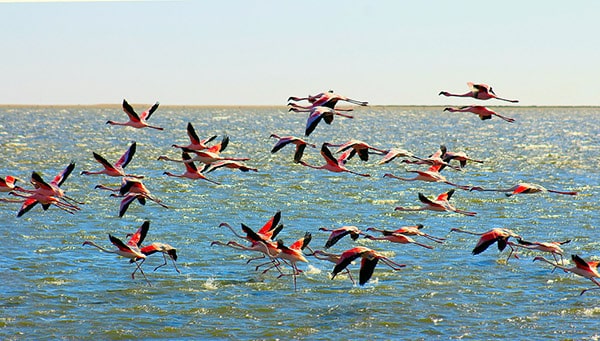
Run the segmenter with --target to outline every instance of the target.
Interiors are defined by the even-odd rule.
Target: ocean
[[[329,126],[322,121],[306,139],[318,147],[305,149],[303,160],[319,166],[325,163],[318,150],[324,142],[341,143],[357,138],[381,149],[402,148],[426,158],[443,144],[451,151],[462,151],[484,163],[468,163],[463,170],[446,169],[441,172],[454,184],[506,189],[520,182],[535,183],[550,189],[577,191],[577,196],[543,193],[513,195],[457,189],[450,200],[457,208],[478,213],[474,217],[448,212],[395,212],[396,206],[419,206],[418,193],[433,198],[453,188],[449,184],[383,178],[385,172],[408,178],[427,166],[402,163],[400,159],[380,165],[381,156],[372,154],[367,162],[354,157],[345,166],[370,177],[312,169],[293,162],[294,147],[287,146],[275,154],[269,153],[276,141],[270,134],[303,136],[308,114],[288,112],[286,107],[194,107],[160,106],[149,121],[164,131],[106,125],[107,120],[126,121],[120,106],[29,107],[25,106],[0,107],[0,141],[4,154],[0,176],[13,175],[25,181],[19,185],[32,189],[29,179],[35,170],[48,182],[73,161],[76,168],[60,188],[83,205],[74,215],[51,206],[46,212],[39,205],[17,218],[20,203],[0,202],[3,259],[0,263],[0,339],[84,339],[121,340],[131,339],[300,340],[367,339],[371,340],[524,339],[597,340],[600,336],[600,290],[579,295],[581,290],[596,286],[590,280],[568,273],[541,262],[532,262],[535,256],[553,257],[538,251],[518,250],[518,257],[507,260],[508,249],[501,253],[494,244],[478,256],[470,254],[479,236],[450,232],[453,227],[481,233],[494,228],[508,228],[529,241],[572,241],[562,246],[569,267],[572,253],[589,260],[600,260],[600,210],[596,199],[600,193],[600,109],[592,107],[533,107],[499,106],[486,102],[490,108],[517,121],[509,123],[497,118],[483,121],[473,114],[444,112],[442,107],[355,107],[352,119],[337,116]],[[435,248],[428,249],[412,244],[345,237],[328,250],[336,254],[357,246],[368,247],[407,267],[394,271],[380,262],[366,285],[354,285],[343,272],[331,280],[334,263],[307,257],[308,263],[298,263],[297,290],[291,276],[278,277],[276,269],[263,273],[255,268],[262,261],[247,261],[258,254],[210,244],[213,240],[246,243],[220,224],[226,222],[241,233],[241,223],[257,230],[279,210],[284,227],[279,236],[287,246],[311,232],[310,248],[322,250],[329,234],[318,229],[355,225],[363,231],[370,227],[390,229],[423,223],[423,232],[447,239],[441,244],[416,236],[412,238]],[[230,142],[222,156],[250,158],[245,163],[259,172],[219,169],[205,175],[221,184],[170,177],[163,172],[184,173],[183,164],[158,160],[160,154],[179,159],[182,153],[171,144],[189,144],[185,127],[191,121],[201,139],[216,135],[215,143],[228,135]],[[83,170],[100,170],[92,151],[115,163],[134,140],[138,149],[126,171],[143,175],[146,186],[168,209],[149,201],[143,206],[134,201],[121,219],[118,215],[120,201],[95,185],[119,186],[121,179],[102,175],[80,175]],[[122,258],[82,244],[87,239],[111,249],[108,234],[124,239],[145,221],[151,221],[146,243],[161,242],[177,247],[179,274],[170,263],[153,272],[164,261],[160,254],[150,255],[143,266],[151,286],[138,274],[131,278],[135,265]],[[360,264],[359,259],[347,267],[357,280]],[[140,113],[150,104],[132,104]],[[292,268],[282,264],[282,270],[289,274]],[[1,192],[2,198],[15,198]]]

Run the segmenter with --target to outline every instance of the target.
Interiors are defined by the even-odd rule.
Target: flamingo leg
[[[597,285],[597,287],[586,289],[582,290],[580,294],[580,296],[584,294],[584,293],[588,291],[600,289],[600,283],[594,278],[590,278],[590,279],[593,283]]]

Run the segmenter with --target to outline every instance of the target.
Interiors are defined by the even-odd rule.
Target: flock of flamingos
[[[394,230],[371,228],[361,231],[355,226],[344,226],[335,229],[319,228],[330,235],[322,250],[310,247],[311,232],[289,245],[276,237],[283,227],[280,211],[275,213],[257,232],[242,223],[240,232],[226,222],[220,225],[230,229],[239,241],[213,241],[210,245],[221,245],[240,250],[255,252],[260,256],[248,260],[264,259],[263,263],[256,266],[256,270],[277,271],[279,277],[292,276],[295,289],[297,275],[301,273],[297,263],[308,263],[307,256],[334,263],[331,279],[343,272],[355,284],[348,266],[360,258],[359,285],[364,285],[371,277],[379,261],[396,271],[406,265],[397,263],[375,250],[362,246],[353,247],[340,253],[326,251],[346,235],[355,240],[360,237],[404,244],[412,243],[429,249],[434,247],[414,239],[422,237],[439,244],[445,240],[422,232],[423,225],[407,226]],[[408,170],[416,176],[407,178],[388,173],[383,177],[406,181],[441,182],[455,187],[431,199],[418,192],[419,207],[395,207],[396,211],[444,211],[471,216],[477,213],[456,208],[450,201],[456,189],[468,191],[490,191],[505,192],[506,196],[543,192],[577,196],[577,192],[559,191],[528,183],[519,183],[509,188],[494,189],[459,185],[448,181],[441,171],[448,167],[460,170],[470,162],[482,163],[462,152],[450,152],[444,145],[427,157],[417,156],[406,150],[393,148],[388,150],[380,149],[358,140],[351,140],[343,144],[324,143],[319,149],[325,163],[319,166],[307,163],[302,158],[306,147],[318,148],[300,137],[269,135],[277,141],[270,152],[275,154],[288,145],[294,145],[293,162],[307,167],[335,172],[345,172],[364,177],[371,175],[356,172],[346,167],[347,162],[355,156],[368,162],[370,155],[380,155],[382,164],[398,160],[404,163],[425,166],[424,170]],[[528,241],[507,228],[497,228],[481,233],[454,228],[450,231],[478,235],[479,239],[472,252],[476,256],[495,243],[500,251],[511,249],[506,261],[520,248],[550,253],[555,261],[538,256],[533,260],[546,262],[557,268],[589,279],[597,286],[583,291],[600,289],[598,262],[586,261],[577,255],[572,255],[573,267],[564,266],[562,245],[570,241]],[[215,135],[204,139],[199,138],[192,124],[188,122],[187,133],[191,143],[187,145],[172,145],[181,150],[181,159],[160,155],[159,160],[182,163],[186,171],[180,174],[163,173],[168,176],[203,180],[219,184],[208,177],[209,173],[220,168],[236,169],[245,172],[258,170],[243,163],[249,158],[226,157],[221,154],[228,145],[229,139],[226,135],[218,142]],[[22,203],[16,216],[22,216],[38,204],[46,211],[51,205],[71,214],[80,210],[81,203],[66,195],[61,187],[76,165],[72,163],[50,181],[45,181],[39,173],[33,171],[30,181],[32,190],[17,185],[21,180],[11,175],[0,180],[0,190],[17,198],[1,198],[0,201]],[[121,198],[118,216],[123,217],[131,203],[145,205],[147,201],[169,208],[151,193],[142,182],[143,175],[129,174],[124,170],[135,155],[137,143],[133,142],[120,158],[113,163],[94,151],[92,156],[102,167],[96,171],[82,171],[81,175],[102,175],[121,178],[121,186],[116,188],[100,185],[95,188],[110,191],[112,196]],[[151,222],[145,221],[125,242],[109,233],[109,239],[115,249],[109,249],[87,240],[82,245],[91,245],[105,252],[118,254],[136,265],[131,278],[139,271],[150,286],[142,267],[146,258],[155,253],[162,254],[164,261],[155,271],[171,260],[176,270],[177,251],[172,245],[159,242],[143,245]],[[328,91],[313,96],[288,98],[289,111],[309,113],[304,136],[309,137],[321,121],[331,125],[336,116],[350,118],[351,108],[335,108],[340,101],[362,106],[369,104]],[[125,122],[108,121],[106,124],[164,130],[147,122],[160,106],[158,102],[139,115],[127,101],[123,100],[122,106],[129,119]],[[462,95],[442,91],[438,95],[464,97],[482,100],[494,99],[515,103],[519,101],[498,97],[489,85],[468,83],[470,90]],[[470,106],[444,108],[450,112],[470,112],[485,120],[497,117],[511,124],[515,119],[503,116],[483,106]],[[305,100],[307,105],[297,104]]]

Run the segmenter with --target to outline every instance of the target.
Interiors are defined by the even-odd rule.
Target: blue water
[[[477,212],[475,218],[446,212],[394,212],[396,206],[419,206],[418,192],[433,197],[452,188],[442,183],[407,182],[381,177],[386,173],[410,177],[406,170],[424,167],[397,162],[379,166],[377,154],[365,163],[353,158],[346,167],[373,175],[369,178],[306,168],[292,162],[293,149],[290,145],[274,155],[269,152],[275,142],[269,134],[302,136],[307,114],[287,112],[285,107],[160,107],[150,122],[166,128],[163,132],[105,125],[107,119],[126,120],[118,104],[113,107],[0,107],[0,142],[4,150],[0,173],[26,179],[36,170],[49,181],[71,161],[77,162],[75,170],[62,187],[68,195],[86,203],[74,216],[53,207],[44,212],[39,206],[17,219],[18,203],[0,203],[3,259],[0,263],[0,339],[374,339],[580,339],[599,339],[600,290],[579,295],[580,290],[594,286],[589,280],[559,271],[552,273],[550,265],[531,261],[539,253],[519,251],[520,258],[506,262],[507,252],[500,254],[495,246],[476,256],[470,255],[478,237],[448,232],[455,226],[480,233],[496,227],[508,227],[529,240],[547,241],[573,239],[564,248],[567,261],[573,253],[588,259],[600,259],[600,232],[596,229],[600,216],[596,198],[600,193],[600,129],[598,108],[540,108],[496,107],[497,111],[516,120],[512,125],[499,119],[481,121],[473,114],[444,112],[438,107],[357,107],[354,120],[337,117],[331,125],[320,124],[308,139],[319,146],[324,142],[342,143],[354,137],[384,149],[400,147],[426,157],[444,143],[451,151],[464,151],[486,163],[471,163],[461,172],[449,169],[442,171],[451,182],[494,188],[509,187],[522,180],[550,188],[581,192],[577,197],[546,193],[505,197],[502,193],[457,191],[451,200],[457,208]],[[291,277],[278,278],[275,270],[264,274],[254,269],[258,262],[245,264],[254,255],[210,244],[214,240],[237,240],[230,230],[218,225],[224,221],[238,229],[242,222],[257,230],[279,209],[285,226],[279,237],[289,244],[311,231],[313,249],[321,249],[329,235],[317,229],[354,225],[364,230],[372,226],[389,229],[422,223],[426,233],[448,239],[441,245],[415,236],[419,241],[436,246],[433,250],[381,241],[343,239],[330,250],[338,253],[357,245],[373,248],[407,267],[396,272],[380,263],[366,286],[354,286],[343,273],[331,281],[332,263],[309,258],[309,264],[301,264],[295,292]],[[157,160],[158,155],[181,156],[170,144],[188,144],[185,127],[191,121],[201,137],[229,135],[231,141],[224,155],[250,158],[247,164],[260,169],[256,174],[222,169],[206,175],[222,184],[166,177],[163,172],[183,173],[183,165]],[[117,186],[120,180],[102,175],[80,176],[81,170],[100,170],[92,155],[93,150],[115,162],[133,141],[138,142],[137,152],[127,171],[145,175],[144,183],[169,209],[148,202],[144,207],[134,202],[123,218],[118,218],[119,200],[93,187],[97,184]],[[144,220],[152,221],[146,242],[166,242],[178,248],[180,274],[169,264],[153,273],[153,268],[162,263],[161,255],[151,255],[143,266],[152,286],[140,276],[130,279],[134,267],[125,260],[81,244],[86,239],[111,248],[108,233],[122,238],[137,229]],[[317,149],[308,148],[303,160],[320,165],[324,163]],[[349,266],[357,279],[359,263]]]

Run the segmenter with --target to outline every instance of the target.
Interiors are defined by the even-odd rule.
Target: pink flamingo
[[[162,127],[153,126],[148,124],[147,121],[156,110],[159,106],[159,102],[157,102],[147,110],[140,115],[137,114],[129,103],[124,99],[122,105],[124,112],[129,116],[129,121],[125,122],[117,122],[110,120],[105,123],[113,125],[129,126],[135,128],[146,128],[144,127],[152,128],[158,130],[163,130]]]
[[[330,262],[336,264],[340,261],[341,257],[341,254],[337,254],[331,253],[321,250],[311,250],[311,253],[306,255],[308,256],[312,256],[320,260],[325,260]],[[350,280],[351,280],[354,286],[356,283],[350,272],[348,268],[345,268],[343,271],[347,274]],[[310,246],[306,248],[310,249]]]
[[[424,160],[421,158],[416,156],[411,152],[407,150],[398,148],[391,148],[384,156],[382,160],[378,163],[381,164],[385,164],[390,162],[399,157],[406,157],[413,158],[419,160]]]
[[[380,229],[373,227],[368,228],[367,231],[376,231],[385,234],[400,234],[408,236],[414,236],[412,235],[420,236],[424,237],[438,243],[442,243],[446,238],[435,237],[425,233],[420,230],[425,226],[421,224],[419,224],[412,226],[404,226],[399,228],[395,230],[386,230]]]
[[[347,150],[352,150],[347,159],[351,159],[354,155],[358,154],[359,158],[363,161],[368,161],[369,157],[369,154],[374,152],[369,152],[370,149],[376,152],[375,154],[385,155],[388,151],[377,148],[370,145],[365,142],[356,139],[352,139],[344,144],[339,144],[325,143],[329,147],[339,147],[335,153],[339,153],[343,152]]]
[[[292,276],[295,290],[297,289],[297,275],[301,273],[302,271],[298,269],[297,264],[299,262],[309,263],[308,262],[303,253],[303,250],[307,247],[310,242],[312,238],[310,232],[306,232],[304,237],[299,239],[290,245],[289,247],[284,245],[283,241],[281,239],[277,240],[277,248],[280,252],[274,255],[268,254],[272,257],[282,259],[288,263],[292,268],[292,273],[290,274],[280,273],[279,278],[283,276]]]
[[[136,150],[136,142],[133,142],[127,150],[117,161],[114,165],[109,162],[103,157],[93,151],[93,155],[96,161],[100,163],[105,168],[99,171],[82,171],[81,174],[84,175],[99,174],[103,174],[114,177],[126,177],[143,178],[143,176],[137,175],[126,174],[124,169],[130,162],[135,154]]]
[[[514,186],[510,188],[502,189],[486,189],[482,187],[475,186],[470,188],[470,191],[484,191],[507,192],[504,194],[508,197],[518,194],[529,194],[543,192],[547,192],[568,195],[576,195],[579,193],[575,191],[563,191],[553,190],[547,189],[542,186],[537,184],[525,183],[519,183]]]
[[[335,266],[332,273],[332,280],[340,272],[345,269],[357,258],[361,258],[361,265],[359,275],[359,285],[364,285],[371,278],[378,261],[379,261],[396,271],[407,265],[404,264],[399,264],[382,255],[374,250],[362,246],[358,246],[347,250],[342,253],[338,262]]]
[[[425,210],[438,211],[446,211],[453,212],[469,216],[473,216],[477,213],[456,209],[452,204],[448,203],[455,190],[451,189],[450,191],[441,194],[434,200],[429,199],[422,194],[423,193],[418,193],[419,200],[424,204],[423,206],[414,208],[396,207],[395,210],[398,211],[421,211]]]
[[[278,139],[278,141],[272,149],[270,153],[275,153],[284,147],[289,144],[295,144],[294,162],[299,163],[303,155],[306,145],[316,149],[316,145],[309,143],[302,139],[292,136],[280,136],[276,134],[271,134],[270,137]]]
[[[324,231],[331,232],[325,245],[325,249],[329,248],[336,244],[339,240],[348,235],[354,240],[358,239],[361,234],[363,234],[358,227],[354,226],[344,226],[335,229],[331,229],[324,227],[319,228],[320,231]]]
[[[239,161],[227,160],[221,160],[209,164],[205,164],[205,167],[200,172],[209,173],[219,168],[238,169],[243,172],[247,172],[251,171],[256,172],[259,170],[256,168],[250,167],[243,163]]]
[[[467,161],[479,163],[484,163],[484,161],[471,158],[466,153],[462,152],[454,152],[446,151],[442,156],[442,158],[444,162],[449,163],[453,160],[455,160],[459,162],[461,168],[465,167],[467,163]],[[445,166],[444,164],[440,169],[440,172]]]
[[[0,192],[10,192],[14,190],[18,190],[19,186],[14,185],[18,181],[23,181],[13,176],[6,176],[4,179],[0,178]]]
[[[530,242],[519,238],[517,240],[518,244],[513,244],[511,245],[530,250],[536,250],[551,253],[555,261],[558,262],[557,254],[560,259],[560,263],[564,263],[564,259],[563,257],[564,251],[560,246],[570,242],[571,240],[560,241],[546,242]]]
[[[307,122],[305,132],[305,136],[309,136],[315,129],[322,119],[326,124],[331,124],[335,116],[336,115],[348,118],[353,118],[353,116],[341,113],[341,111],[351,111],[354,109],[338,109],[336,110],[328,107],[322,106],[318,106],[308,109],[302,109],[297,107],[293,107],[289,109],[289,111],[300,112],[310,112]]]
[[[591,280],[597,287],[589,289],[585,289],[581,291],[580,295],[582,295],[587,291],[600,289],[600,282],[595,278],[600,278],[600,274],[598,271],[598,267],[600,262],[596,261],[586,261],[578,255],[572,255],[571,257],[573,262],[575,263],[575,267],[566,267],[556,263],[550,261],[541,256],[537,256],[532,260],[535,261],[539,260],[550,264],[557,268],[564,270],[566,272],[570,272],[583,277]]]
[[[405,178],[394,175],[390,173],[386,173],[383,177],[388,177],[397,179],[405,181],[414,181],[437,182],[442,182],[455,187],[465,190],[468,190],[472,187],[459,185],[448,181],[439,171],[443,165],[439,164],[437,165],[433,165],[425,171],[417,170],[409,170],[406,172],[418,173],[414,178]]]
[[[470,112],[474,114],[478,115],[481,120],[487,120],[492,118],[492,116],[496,116],[508,122],[515,122],[515,120],[511,118],[498,114],[494,111],[486,107],[482,106],[464,106],[458,108],[448,107],[444,109],[444,111],[455,112]]]
[[[110,196],[123,198],[120,204],[119,217],[123,216],[133,201],[137,200],[141,205],[145,205],[147,199],[152,201],[165,208],[169,208],[168,206],[162,203],[159,199],[154,197],[143,183],[139,179],[131,178],[123,178],[123,183],[119,190],[119,194],[111,194]]]
[[[184,148],[192,150],[201,150],[208,149],[207,143],[212,141],[218,136],[214,135],[206,139],[201,140],[198,136],[191,122],[188,122],[187,127],[187,134],[190,140],[190,144],[186,145],[187,146],[173,144],[172,147],[177,148]]]
[[[507,262],[514,251],[513,244],[508,241],[510,237],[512,237],[520,239],[520,236],[509,229],[503,228],[495,228],[483,233],[478,233],[457,228],[453,228],[449,231],[454,232],[458,232],[481,236],[476,245],[472,251],[472,255],[477,255],[483,252],[490,246],[496,243],[500,252],[502,252],[508,245],[511,250],[507,258]]]
[[[332,89],[327,92],[323,92],[313,96],[303,97],[289,97],[287,101],[295,101],[308,100],[312,105],[312,107],[321,106],[325,106],[334,109],[334,108],[338,101],[344,101],[361,106],[367,106],[369,102],[355,100],[335,93]]]
[[[383,236],[381,237],[377,237],[370,235],[365,235],[365,238],[372,240],[385,240],[393,243],[406,244],[413,244],[429,249],[433,249],[433,246],[427,245],[416,241],[412,238],[403,234],[397,233],[390,231],[382,230],[370,227],[367,231],[375,230],[381,232]]]
[[[440,91],[439,95],[459,97],[471,97],[482,100],[487,100],[493,98],[514,103],[518,103],[518,100],[512,100],[498,97],[494,92],[490,86],[485,84],[475,84],[471,82],[468,82],[467,85],[472,90],[464,94],[454,94],[444,91]]]
[[[344,152],[337,160],[330,151],[324,143],[321,149],[321,154],[325,160],[327,164],[321,166],[317,166],[311,165],[303,161],[299,162],[301,165],[316,169],[322,169],[327,170],[333,172],[347,172],[352,174],[359,175],[365,177],[370,177],[370,174],[364,174],[355,172],[350,170],[345,167],[346,160],[348,155],[350,154],[351,150]]]
[[[141,267],[146,258],[146,256],[140,250],[137,244],[144,239],[149,227],[149,223],[145,222],[138,230],[137,232],[133,234],[128,243],[125,243],[120,239],[109,234],[109,239],[113,245],[118,248],[115,250],[109,250],[99,245],[92,241],[84,241],[82,246],[89,245],[93,246],[106,253],[113,253],[129,259],[131,263],[136,263],[136,268],[131,275],[133,280],[135,277],[135,273],[139,270],[142,274],[149,285],[151,285]],[[140,264],[137,260],[141,260]]]
[[[175,261],[177,260],[177,256],[176,249],[170,245],[163,243],[155,242],[149,245],[142,247],[142,243],[143,243],[149,229],[150,221],[144,221],[142,225],[134,234],[127,234],[127,237],[130,238],[127,244],[138,248],[141,252],[143,254],[147,256],[159,252],[163,254],[164,264],[158,266],[153,270],[155,271],[159,268],[167,264],[166,255],[169,255],[177,272],[180,273],[180,271],[177,267]],[[132,263],[140,259],[134,258],[136,259],[130,259],[131,264]]]
[[[162,174],[173,177],[185,178],[192,179],[200,179],[208,181],[215,184],[219,185],[221,183],[209,179],[201,173],[193,162],[184,163],[186,170],[185,172],[179,175],[166,171]],[[190,155],[186,152],[182,152],[182,159],[187,160],[191,159]]]

